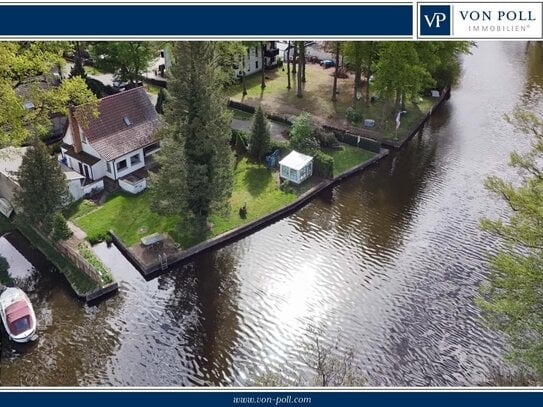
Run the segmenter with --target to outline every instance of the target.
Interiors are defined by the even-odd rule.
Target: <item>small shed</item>
[[[299,184],[312,175],[313,171],[313,157],[294,151],[293,151],[279,162],[280,168],[280,177],[295,183]]]

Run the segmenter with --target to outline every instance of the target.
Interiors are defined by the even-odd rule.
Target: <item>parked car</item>
[[[329,60],[325,60],[321,61],[320,65],[325,69],[332,67],[336,66],[335,65],[333,61],[328,59]]]

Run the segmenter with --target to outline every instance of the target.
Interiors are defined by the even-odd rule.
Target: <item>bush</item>
[[[52,231],[50,237],[52,241],[56,242],[60,240],[67,240],[74,234],[68,226],[66,221],[63,216],[59,212],[53,216],[52,223]]]
[[[94,253],[92,250],[86,243],[83,242],[78,245],[78,251],[81,256],[91,265],[95,268],[95,269],[100,275],[103,283],[106,284],[113,282],[113,278],[111,274],[98,257]]]
[[[90,90],[99,98],[100,98],[118,93],[120,92],[111,86],[105,85],[99,80],[93,78],[87,77],[85,81]]]
[[[107,232],[98,232],[96,233],[87,235],[86,240],[92,245],[94,245],[100,243],[104,241],[110,241],[111,238]]]
[[[231,132],[231,146],[238,152],[243,154],[243,153],[247,152],[248,147],[248,143],[249,137],[248,133],[242,130],[232,129]]]
[[[314,162],[313,160],[314,168],[314,173],[319,176],[327,178],[333,178],[334,160],[331,156],[319,150],[314,157]]]
[[[348,121],[352,123],[359,123],[363,120],[363,116],[362,113],[351,107],[350,107],[346,109],[345,115]]]
[[[308,113],[304,112],[296,118],[290,130],[290,146],[295,150],[304,154],[313,155],[319,150],[319,143],[314,134],[314,130],[310,120],[310,116]]]
[[[270,142],[270,151],[267,153],[270,154],[279,149],[282,154],[288,150],[289,150],[289,142],[287,141],[280,141],[272,139]]]
[[[279,187],[281,191],[285,192],[286,193],[293,193],[294,191],[294,189],[288,180],[285,179],[284,181],[283,179]]]
[[[339,143],[333,132],[327,132],[320,130],[315,131],[315,135],[319,142],[321,147],[328,148],[333,148],[337,147]]]

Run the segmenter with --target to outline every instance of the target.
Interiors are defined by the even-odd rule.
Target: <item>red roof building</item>
[[[62,152],[62,162],[85,177],[86,182],[101,180],[105,178],[119,182],[122,189],[124,184],[134,182],[145,178],[145,169],[154,164],[152,156],[160,147],[156,132],[164,125],[162,117],[158,115],[143,87],[136,88],[105,97],[98,101],[98,115],[89,114],[89,105],[78,106],[70,112],[68,125],[63,139]],[[145,188],[140,186],[136,192]]]

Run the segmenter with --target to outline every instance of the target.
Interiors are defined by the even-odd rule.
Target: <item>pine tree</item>
[[[265,154],[269,151],[270,147],[271,139],[268,123],[266,119],[263,111],[261,107],[259,107],[256,112],[251,135],[249,150],[250,155],[261,161]]]
[[[168,124],[162,156],[162,161],[171,163],[170,167],[163,167],[154,184],[162,186],[161,197],[170,193],[175,196],[175,202],[163,201],[155,201],[155,206],[162,206],[172,213],[176,212],[184,216],[187,208],[204,227],[211,211],[228,204],[233,185],[233,156],[229,143],[231,135],[231,117],[227,110],[226,98],[223,94],[222,76],[218,62],[216,44],[212,42],[179,42],[174,45],[173,54],[175,62],[170,70],[169,95],[166,112],[166,120]]]
[[[82,57],[81,44],[79,41],[75,41],[74,44],[74,64],[71,69],[70,72],[70,78],[75,76],[79,76],[83,78],[87,77],[83,64]]]
[[[510,165],[518,170],[519,176],[515,183],[494,176],[487,179],[486,187],[506,202],[510,209],[509,219],[497,220],[483,219],[481,223],[484,229],[500,239],[501,243],[494,254],[489,258],[492,272],[488,282],[482,287],[482,297],[479,302],[487,322],[493,327],[505,333],[511,349],[509,357],[522,366],[532,369],[539,377],[543,377],[543,298],[542,294],[543,278],[543,119],[531,113],[516,111],[511,121],[517,129],[534,137],[531,150],[522,154],[512,152]]]
[[[64,205],[69,202],[71,198],[65,176],[56,158],[50,155],[48,150],[44,143],[35,138],[31,146],[23,157],[17,176],[20,188],[16,196],[16,205],[22,209],[21,216],[27,220],[32,224],[39,227],[45,226],[46,220],[52,218],[50,217]]]
[[[52,231],[50,237],[52,241],[56,242],[60,240],[66,240],[70,238],[73,234],[72,230],[69,228],[65,219],[60,213],[56,213],[52,218]]]

